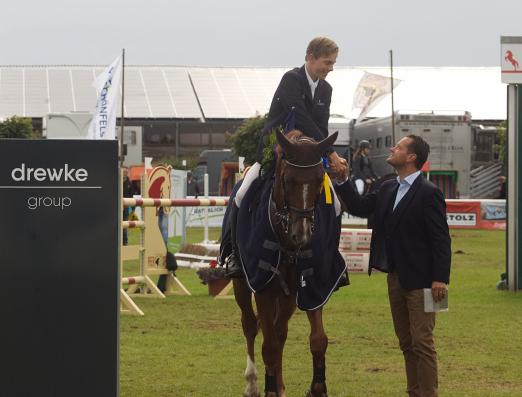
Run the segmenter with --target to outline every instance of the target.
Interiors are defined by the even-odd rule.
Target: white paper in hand
[[[428,313],[429,312],[444,312],[448,311],[448,292],[447,290],[444,298],[440,302],[435,302],[432,295],[432,290],[429,288],[424,288],[424,311]]]

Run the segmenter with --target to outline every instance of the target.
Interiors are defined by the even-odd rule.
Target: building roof
[[[125,116],[131,118],[222,119],[241,119],[263,114],[268,111],[273,94],[281,77],[290,68],[244,67],[205,67],[159,66],[125,66]],[[474,120],[498,120],[506,118],[506,86],[500,80],[500,67],[395,67],[393,77],[403,80],[395,90],[394,101],[396,110],[429,110],[470,111]],[[93,111],[96,103],[96,91],[93,85],[94,77],[103,71],[103,66],[0,66],[0,118],[15,115],[30,117],[42,117],[49,113],[62,113],[74,111]],[[327,78],[333,88],[331,113],[348,118],[355,118],[359,115],[352,107],[353,95],[362,76],[366,72],[389,76],[389,69],[384,67],[337,67]],[[390,114],[391,102],[388,96],[367,115],[374,118]]]

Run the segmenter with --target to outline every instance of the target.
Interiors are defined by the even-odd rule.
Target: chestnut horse
[[[278,268],[279,274],[270,281],[267,286],[254,294],[258,315],[255,314],[252,301],[252,293],[245,279],[234,279],[233,283],[236,302],[241,310],[241,319],[243,331],[247,344],[247,366],[245,372],[246,386],[243,397],[256,397],[260,395],[257,385],[257,374],[254,357],[254,341],[260,325],[263,334],[262,355],[265,367],[265,397],[286,397],[282,369],[283,350],[287,336],[289,320],[295,311],[298,278],[294,263],[300,251],[309,247],[314,227],[314,206],[322,190],[325,171],[323,167],[322,155],[333,143],[337,137],[337,132],[320,142],[304,136],[298,131],[291,131],[286,136],[277,130],[278,151],[279,155],[276,164],[272,194],[271,217],[274,231],[282,248],[282,259]],[[311,329],[309,338],[310,350],[312,354],[314,374],[307,396],[320,397],[327,397],[325,377],[325,355],[328,343],[322,320],[322,308],[307,313]],[[284,152],[284,159],[280,152]]]

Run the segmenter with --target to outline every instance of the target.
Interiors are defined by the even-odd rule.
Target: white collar
[[[319,81],[319,79],[318,79],[314,82],[309,74],[307,69],[306,65],[306,63],[304,67],[307,79],[312,91],[312,96],[313,96],[315,89],[318,85]]]
[[[411,186],[419,175],[421,174],[421,171],[419,170],[415,172],[411,174],[410,174],[404,178],[402,182],[401,181],[399,176],[397,176],[397,181],[399,184],[406,183]]]

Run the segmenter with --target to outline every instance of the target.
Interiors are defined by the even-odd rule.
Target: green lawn
[[[178,276],[191,292],[192,296],[170,296],[164,300],[143,298],[135,300],[145,313],[144,317],[121,316],[121,363],[120,374],[121,396],[135,397],[140,396],[240,396],[244,386],[243,378],[246,356],[238,309],[234,300],[214,300],[208,296],[206,286],[200,284],[194,270],[178,270]],[[450,311],[437,316],[436,339],[439,356],[440,395],[446,397],[522,396],[522,295],[496,290],[495,285],[505,268],[505,233],[498,231],[462,231],[453,231],[453,262],[450,292]],[[404,396],[405,378],[402,359],[392,327],[387,298],[384,274],[376,274],[369,278],[364,275],[352,275],[350,285],[335,293],[325,308],[324,319],[330,342],[327,354],[327,378],[330,396],[368,396],[385,397]],[[308,322],[304,313],[298,311],[291,321],[284,366],[288,396],[303,396],[311,378],[311,360],[308,348]],[[189,241],[202,240],[202,233],[202,229],[189,231]],[[257,367],[261,377],[264,372],[261,357],[258,353]],[[124,270],[132,273],[136,265],[131,263]],[[262,337],[258,337],[257,350],[259,354]],[[211,238],[215,238],[219,231],[212,231]]]

